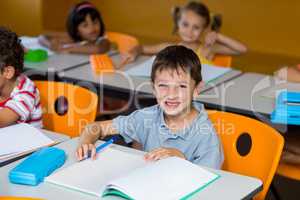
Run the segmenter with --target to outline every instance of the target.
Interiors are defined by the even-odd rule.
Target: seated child
[[[191,1],[186,5],[182,9],[178,7],[174,9],[173,17],[174,21],[174,32],[177,32],[180,38],[180,39],[176,44],[182,45],[189,48],[193,49],[197,54],[202,64],[212,64],[212,60],[216,54],[229,55],[237,55],[247,52],[247,47],[243,44],[236,40],[218,32],[220,28],[221,24],[221,20],[220,16],[214,16],[211,20],[211,15],[207,7],[203,3]],[[135,46],[130,52],[124,53],[123,58],[123,63],[130,62],[134,61],[137,56],[141,54],[154,55],[167,46],[174,45],[174,43],[167,42],[159,44],[151,45]]]
[[[290,82],[300,82],[300,64],[296,65],[298,66],[288,67],[286,67],[282,68],[276,72],[275,73],[276,76],[281,79],[286,80]]]
[[[43,35],[39,38],[39,42],[43,45],[55,51],[61,52],[74,53],[83,53],[90,54],[103,53],[109,50],[110,46],[109,42],[105,36],[105,27],[103,21],[99,12],[95,6],[88,2],[83,2],[79,3],[72,8],[69,14],[67,21],[67,29],[68,33],[50,33]]]
[[[17,123],[28,123],[38,128],[42,128],[42,112],[40,102],[39,92],[32,81],[24,75],[21,74],[23,67],[24,51],[20,41],[15,33],[10,31],[6,28],[0,27],[0,96],[0,127],[5,127]]]
[[[119,134],[128,142],[136,141],[142,145],[142,149],[148,152],[145,156],[145,160],[156,160],[163,159],[170,156],[177,156],[188,160],[196,164],[207,166],[213,168],[220,168],[223,161],[223,153],[221,144],[202,104],[198,102],[193,102],[193,97],[198,96],[203,85],[201,73],[201,64],[197,56],[192,50],[182,46],[169,46],[158,53],[152,67],[151,80],[153,85],[154,93],[158,104],[153,106],[138,110],[127,116],[120,116],[112,120],[92,123],[85,128],[81,135],[79,146],[76,153],[78,160],[80,160],[87,156],[88,150],[91,150],[93,159],[95,156],[95,147],[94,143],[99,139],[110,135]]]

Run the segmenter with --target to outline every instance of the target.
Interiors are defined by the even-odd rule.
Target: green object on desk
[[[48,55],[47,51],[46,51],[42,49],[35,49],[33,50],[31,49],[26,52],[24,57],[25,61],[30,62],[42,62],[47,60],[48,59]]]

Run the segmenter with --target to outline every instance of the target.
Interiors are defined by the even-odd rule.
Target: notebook
[[[46,136],[38,129],[37,129],[30,125],[25,123],[21,123],[19,124],[13,125],[3,128],[0,129],[0,162],[8,159],[12,157],[26,153],[32,152],[32,151],[42,147],[51,145],[55,143],[55,142]]]
[[[202,73],[203,81],[206,83],[213,81],[218,78],[231,71],[233,70],[230,68],[220,67],[206,64],[202,64]],[[135,76],[146,77],[150,77],[151,74],[152,64],[154,62],[155,56],[152,56],[152,57],[148,59],[143,62],[136,65],[136,66],[129,69],[125,71],[128,75]]]
[[[132,154],[110,148],[108,148],[99,154],[96,160],[87,159],[69,166],[53,174],[46,178],[46,183],[49,183],[75,190],[88,194],[96,196],[117,196],[126,199],[141,199],[145,200],[162,199],[166,200],[171,199],[187,199],[189,198],[207,186],[220,176],[210,172],[181,158],[171,157],[154,162],[145,162],[142,155]]]
[[[49,56],[54,54],[54,52],[50,50],[50,49],[43,46],[38,42],[38,37],[33,37],[24,36],[20,37],[22,45],[26,48],[29,49],[42,49],[46,51],[47,51],[47,52]]]

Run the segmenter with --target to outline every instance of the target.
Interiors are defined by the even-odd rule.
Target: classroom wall
[[[222,32],[228,35],[233,36],[247,43],[251,50],[258,52],[263,52],[275,54],[282,54],[290,56],[300,57],[300,50],[299,46],[300,42],[300,26],[297,25],[297,19],[300,19],[300,1],[294,0],[285,1],[275,0],[254,0],[250,1],[230,0],[204,0],[203,2],[207,4],[212,11],[223,15],[224,27],[223,25]],[[182,0],[154,0],[150,1],[146,0],[93,0],[92,2],[101,10],[107,26],[108,30],[120,31],[130,33],[136,35],[144,42],[148,43],[166,40],[175,39],[171,35],[172,28],[171,9],[174,5],[181,5],[188,1]],[[45,7],[44,14],[44,27],[47,29],[64,27],[64,20],[56,18],[51,22],[50,18],[52,10],[60,11],[57,17],[66,16],[67,12],[63,10],[77,0],[60,1],[60,6],[56,7],[58,0],[44,0]]]
[[[42,0],[2,0],[0,4],[0,25],[8,27],[20,35],[36,35],[40,33],[43,29],[42,24],[42,17],[41,15],[42,11],[41,7],[42,3]]]
[[[202,0],[213,12],[223,14],[223,24],[222,33],[232,36],[246,43],[249,48],[249,53],[244,56],[234,58],[234,66],[246,71],[254,71],[266,73],[270,73],[280,66],[300,62],[300,26],[297,25],[297,19],[300,19],[300,1],[296,0],[283,1],[277,0],[254,0],[250,1],[230,0]],[[107,30],[124,32],[137,36],[142,43],[155,43],[161,41],[175,40],[176,37],[171,35],[172,27],[171,8],[175,5],[181,5],[186,4],[187,0],[91,0],[101,11],[107,28]],[[19,34],[34,35],[46,30],[64,30],[66,17],[71,6],[80,0],[12,0],[8,1],[1,1],[0,24],[8,25],[18,32]]]

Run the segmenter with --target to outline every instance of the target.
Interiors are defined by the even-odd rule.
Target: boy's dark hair
[[[181,16],[182,11],[186,11],[188,10],[192,11],[196,14],[204,18],[206,22],[205,24],[205,28],[209,26],[210,25],[211,30],[215,31],[219,31],[221,27],[222,23],[222,19],[221,15],[218,14],[211,16],[209,9],[203,3],[199,2],[192,1],[188,3],[188,4],[181,8],[179,7],[175,7],[173,11],[173,15],[174,25],[173,33],[177,32],[178,28],[178,22]]]
[[[15,77],[16,77],[23,71],[24,59],[24,50],[22,44],[21,46],[21,41],[18,37],[17,34],[4,27],[0,27],[0,69],[2,74],[3,70],[6,66],[10,66],[14,67],[15,71]]]
[[[155,76],[157,71],[168,70],[176,70],[178,73],[178,69],[181,68],[184,72],[189,73],[191,77],[196,83],[197,84],[202,81],[201,69],[201,65],[200,61],[198,57],[194,52],[194,51],[190,49],[183,46],[177,45],[173,45],[175,46],[169,46],[162,50],[157,54],[152,66],[151,79],[151,80],[153,84],[155,80]]]
[[[88,14],[89,15],[93,21],[97,19],[99,20],[100,26],[100,30],[99,37],[104,36],[105,30],[105,26],[103,22],[102,18],[99,12],[96,7],[92,4],[86,1],[77,4],[71,9],[67,19],[66,28],[67,26],[67,31],[70,36],[73,40],[77,42],[82,40],[78,33],[78,28],[79,24],[83,22]]]

